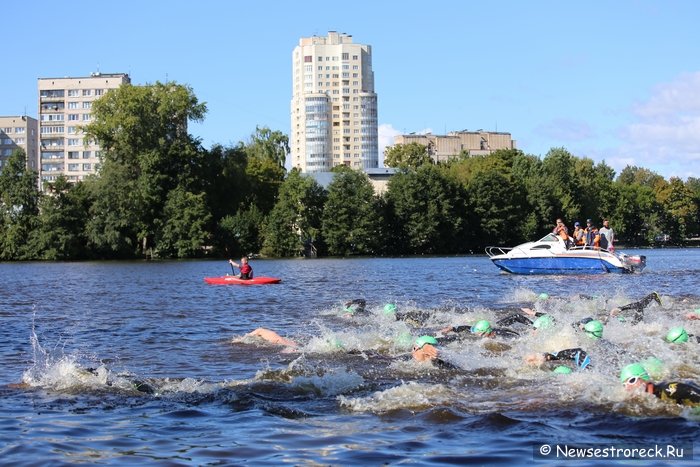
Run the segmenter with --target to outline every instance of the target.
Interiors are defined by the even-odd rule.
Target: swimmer
[[[612,309],[609,314],[610,317],[616,317],[621,321],[625,321],[627,317],[625,315],[632,310],[631,322],[633,325],[638,323],[643,320],[644,315],[644,311],[653,301],[660,305],[662,304],[660,296],[657,292],[652,292],[640,300],[623,306]]]
[[[440,368],[445,369],[455,369],[456,367],[450,363],[438,358],[438,351],[437,347],[439,344],[438,339],[432,336],[424,335],[416,339],[412,351],[412,355],[413,359],[419,362],[424,362],[428,361]]]
[[[283,337],[274,331],[264,328],[258,328],[244,336],[249,337],[256,337],[261,339],[272,344],[285,346],[290,349],[295,349],[299,346],[295,341]]]
[[[350,317],[356,314],[362,314],[366,312],[366,299],[354,299],[349,301],[344,304],[343,313],[343,317]]]
[[[512,338],[516,338],[520,336],[520,334],[512,330],[501,328],[492,328],[490,322],[486,320],[478,320],[475,324],[450,327],[442,329],[441,332],[447,334],[454,333],[456,336],[444,336],[445,342],[456,340],[460,337],[458,335],[467,331],[471,334],[479,337],[496,338],[494,337]]]
[[[412,351],[412,358],[419,362],[430,361],[440,368],[447,368],[452,367],[452,365],[438,358],[438,350],[437,348],[438,342],[434,337],[425,335],[418,338],[415,342]],[[283,337],[274,331],[264,328],[259,328],[245,335],[251,337],[256,337],[272,344],[285,346],[290,350],[295,350],[300,346],[294,341]],[[354,350],[347,353],[356,353]],[[342,344],[337,346],[342,349]]]
[[[664,401],[672,401],[680,405],[689,406],[700,406],[700,386],[694,383],[684,382],[662,382],[656,383],[652,382],[650,377],[644,366],[640,363],[634,363],[624,367],[620,374],[620,381],[625,385],[625,389],[629,391],[636,391],[651,394]]]
[[[700,308],[696,308],[693,312],[690,312],[685,315],[686,319],[691,320],[700,320]]]
[[[555,322],[554,318],[548,314],[540,312],[535,312],[526,308],[522,308],[523,312],[527,314],[533,313],[530,315],[537,317],[534,321],[522,314],[516,313],[500,319],[496,323],[497,326],[509,326],[516,323],[524,324],[534,330],[550,328],[554,326]]]
[[[688,334],[684,327],[674,327],[669,330],[665,338],[668,343],[675,343],[677,344],[686,343],[692,338],[694,338],[696,342],[700,343],[700,336]]]
[[[383,309],[383,313],[387,316],[392,316],[397,320],[402,321],[413,327],[422,327],[431,318],[431,313],[422,310],[398,311],[395,303],[386,303]]]
[[[582,348],[572,348],[553,353],[532,354],[525,357],[525,362],[529,365],[538,366],[548,362],[555,362],[568,361],[573,362],[578,369],[582,370],[591,366],[591,358]]]

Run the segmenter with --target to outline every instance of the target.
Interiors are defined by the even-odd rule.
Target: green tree
[[[376,252],[380,232],[376,198],[372,184],[364,173],[351,170],[346,170],[338,173],[328,187],[328,195],[323,212],[322,227],[323,235],[329,254],[345,256],[355,254],[371,254]]]
[[[194,194],[179,187],[170,191],[165,205],[162,228],[158,229],[155,242],[158,247],[156,252],[157,256],[182,258],[200,256],[204,253],[203,247],[208,244],[209,234],[206,228],[211,216],[206,205],[204,193]]]
[[[430,165],[423,165],[414,172],[400,173],[396,175],[389,181],[386,198],[393,211],[400,233],[400,242],[408,253],[417,254],[429,254],[465,251],[467,247],[463,239],[466,227],[467,212],[466,194],[460,185],[443,174],[437,167]]]
[[[50,260],[64,260],[84,258],[89,255],[86,249],[87,240],[85,234],[85,227],[88,217],[88,211],[90,204],[90,200],[84,184],[80,182],[74,184],[69,182],[65,176],[61,175],[53,182],[47,184],[47,189],[50,195],[41,197],[37,229],[32,232],[32,246],[39,259]]]
[[[206,111],[206,104],[199,103],[191,88],[171,82],[157,84],[142,86],[123,85],[110,91],[93,103],[93,121],[85,129],[87,137],[97,140],[103,149],[99,181],[91,188],[98,203],[91,212],[92,216],[88,230],[91,241],[105,253],[121,256],[131,249],[132,254],[143,253],[150,248],[158,227],[167,223],[162,217],[171,190],[181,187],[193,193],[200,193],[206,185],[202,179],[206,171],[207,154],[202,149],[199,142],[187,133],[188,121],[201,121]],[[127,199],[103,201],[99,200],[118,193]],[[120,185],[111,187],[104,179]],[[115,211],[109,209],[109,204],[117,204]]]
[[[38,225],[38,211],[39,201],[41,196],[38,189],[36,172],[27,169],[25,152],[19,148],[13,152],[7,160],[0,173],[0,233],[0,260],[23,260],[35,258],[37,253],[32,249],[29,241],[30,235]]]
[[[407,144],[398,144],[387,148],[385,152],[384,162],[385,166],[406,169],[415,169],[423,165],[434,163],[428,152],[427,146],[414,142]]]
[[[284,167],[286,157],[289,152],[288,137],[279,131],[272,131],[268,128],[256,127],[256,132],[251,136],[251,140],[244,148],[247,158],[246,173],[251,185],[248,192],[247,203],[255,203],[264,214],[268,214],[276,202],[281,183],[284,181],[286,171]]]
[[[233,257],[260,252],[263,243],[262,230],[265,218],[256,205],[251,205],[246,209],[241,209],[234,216],[228,215],[220,220],[218,228],[223,245],[223,249],[227,254],[228,257]]]
[[[663,185],[657,184],[657,189],[656,196],[661,206],[665,221],[665,231],[669,234],[675,242],[683,242],[687,237],[689,233],[697,230],[698,220],[698,211],[693,198],[693,193],[683,182],[679,177],[672,177],[669,182]]]
[[[267,218],[263,251],[266,255],[283,257],[288,256],[297,256],[303,253],[307,247],[319,240],[321,229],[321,219],[326,196],[325,191],[314,179],[301,175],[299,171],[295,169],[289,173],[287,178],[281,185],[277,202]]]

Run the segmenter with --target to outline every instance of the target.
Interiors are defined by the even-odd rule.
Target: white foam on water
[[[341,406],[352,411],[381,413],[399,409],[411,409],[422,410],[433,406],[445,404],[452,400],[455,396],[449,388],[441,384],[426,384],[415,382],[408,382],[382,391],[378,391],[368,396],[362,397],[354,397],[338,396],[338,400]]]

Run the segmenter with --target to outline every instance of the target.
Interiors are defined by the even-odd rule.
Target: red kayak
[[[219,277],[205,277],[204,281],[209,284],[216,284],[220,285],[225,284],[250,285],[256,285],[273,284],[280,283],[282,279],[271,277],[264,277],[266,276],[255,277],[252,279],[241,279],[237,277],[233,276],[223,276]]]

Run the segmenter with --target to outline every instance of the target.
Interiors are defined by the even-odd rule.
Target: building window
[[[8,134],[12,133],[12,129],[11,127],[7,127],[5,128],[1,128],[0,131],[4,132],[4,133]]]
[[[78,102],[69,102],[68,105],[68,109],[78,109]]]
[[[25,144],[25,138],[23,137],[20,137],[16,138],[16,144]]]
[[[78,97],[79,95],[79,91],[76,89],[70,89],[72,90],[68,90],[68,97]]]
[[[25,133],[25,128],[23,127],[16,127],[15,129],[15,133],[20,134]]]
[[[355,70],[359,70],[359,66],[357,65],[353,65],[353,68],[351,69]]]
[[[68,164],[68,171],[78,171],[79,169],[79,164],[75,163],[71,163],[73,164]]]
[[[77,151],[69,151],[68,154],[68,159],[78,159],[79,157],[79,152]]]
[[[70,134],[75,134],[76,132],[76,127],[74,126],[68,126],[67,129],[67,133]]]
[[[104,90],[102,89],[95,89],[95,96],[102,96],[104,92]]]
[[[349,53],[342,53],[342,60],[348,60],[349,58]]]
[[[82,120],[85,121],[90,121],[91,118],[91,114],[83,114],[82,116]]]
[[[82,106],[83,109],[91,109],[92,103],[93,102],[85,101]]]
[[[352,58],[354,60],[358,60],[358,55],[353,55]]]
[[[91,96],[92,94],[92,90],[88,89],[84,89],[83,91],[82,89],[82,95],[85,96]]]
[[[68,116],[68,120],[71,121],[78,121],[79,119],[79,115],[77,114],[69,114]]]
[[[83,151],[83,159],[87,159],[91,158],[91,151]]]
[[[67,144],[70,146],[76,146],[80,144],[80,140],[76,138],[70,138],[67,140]]]
[[[312,56],[308,55],[310,56],[304,56],[304,61],[305,63],[309,63],[312,62]]]
[[[82,166],[83,171],[90,171],[91,169],[91,164],[89,163],[84,163]]]

